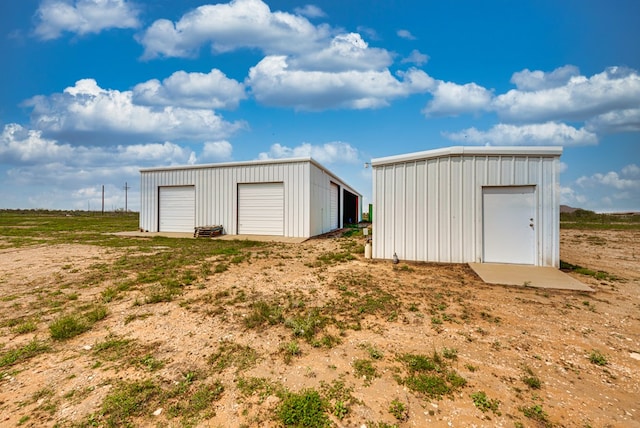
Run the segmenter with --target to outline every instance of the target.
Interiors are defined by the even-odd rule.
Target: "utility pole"
[[[128,189],[130,189],[127,182],[125,182],[124,191],[125,189],[125,213],[127,213],[128,209]]]

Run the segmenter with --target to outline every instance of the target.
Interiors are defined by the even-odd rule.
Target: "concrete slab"
[[[200,239],[235,240],[248,240],[262,242],[298,243],[304,242],[308,238],[296,238],[280,236],[254,235],[221,235],[211,238],[205,237],[197,238]],[[175,238],[188,238],[195,239],[193,233],[181,232],[150,232],[128,231],[127,231],[113,233],[113,235],[128,237],[142,237],[151,238],[157,236]]]
[[[539,288],[593,292],[593,289],[559,270],[552,267],[544,267],[524,265],[489,263],[469,263],[469,265],[480,277],[485,283],[494,284],[525,286]]]
[[[307,240],[309,238],[288,237],[280,236],[258,235],[221,235],[212,239],[229,240],[248,240],[262,242],[268,242],[291,243],[301,243]]]
[[[182,238],[193,238],[193,233],[181,232],[151,232],[129,231],[124,231],[120,232],[111,233],[112,235],[126,237],[141,237],[150,238],[158,236],[159,237]]]

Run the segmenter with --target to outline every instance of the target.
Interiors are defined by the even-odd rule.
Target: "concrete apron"
[[[486,263],[469,263],[468,265],[475,271],[485,283],[494,284],[511,285],[551,289],[593,292],[594,290],[591,288],[556,268],[525,265]]]

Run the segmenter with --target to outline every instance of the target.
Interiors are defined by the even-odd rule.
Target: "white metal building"
[[[373,159],[373,241],[372,254],[374,258],[391,259],[395,251],[401,260],[438,262],[508,263],[559,267],[559,159],[563,149],[559,147],[452,147],[408,154]]]
[[[188,166],[152,168],[141,170],[140,230],[155,232],[193,232],[195,227],[201,226],[222,225],[226,234],[245,234],[274,235],[290,237],[309,237],[335,230],[349,223],[357,223],[360,219],[362,196],[335,175],[311,158],[284,159]]]

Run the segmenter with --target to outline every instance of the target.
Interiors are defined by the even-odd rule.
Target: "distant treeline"
[[[636,229],[640,228],[640,213],[596,213],[592,211],[581,209],[574,210],[576,211],[560,213],[560,217],[561,227],[566,228],[582,228],[607,229]]]

